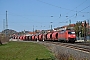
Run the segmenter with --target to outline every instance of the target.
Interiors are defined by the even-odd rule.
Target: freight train
[[[47,33],[34,35],[28,36],[22,36],[16,37],[16,38],[21,40],[25,41],[29,40],[27,41],[38,41],[36,40],[43,41],[55,41],[66,42],[70,42],[74,43],[76,40],[76,36],[75,31],[69,30],[64,30],[62,31],[56,31]],[[14,37],[15,39],[15,35]]]

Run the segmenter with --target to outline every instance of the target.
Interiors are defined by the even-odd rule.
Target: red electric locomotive
[[[63,31],[62,31],[58,33],[58,40],[64,42],[75,42],[76,40],[76,38],[75,31],[67,30]]]

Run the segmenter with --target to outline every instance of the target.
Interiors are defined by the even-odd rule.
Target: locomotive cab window
[[[75,32],[68,32],[68,34],[75,34]]]

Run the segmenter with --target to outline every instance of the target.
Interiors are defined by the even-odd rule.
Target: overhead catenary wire
[[[73,10],[62,7],[52,4],[39,0],[36,1],[38,1],[45,4],[58,8],[66,10],[72,11],[76,12]]]
[[[76,18],[78,15],[78,13],[82,12],[80,13],[84,13],[82,11],[85,9],[87,8],[85,8],[80,11],[76,11],[78,10],[75,11],[77,12],[68,18],[66,20],[71,18],[75,16]],[[75,10],[76,9],[80,6],[84,4],[87,0],[84,1],[73,9],[71,10]],[[69,13],[65,13],[68,14],[72,11],[67,12]]]
[[[90,7],[90,5],[88,6],[83,9],[79,11],[78,12],[78,13]]]
[[[54,16],[54,18],[58,17],[59,16],[49,15],[35,15],[33,14],[29,15],[25,15],[24,13],[24,15],[13,13],[9,12],[9,14],[7,15],[14,16],[25,18],[31,20],[31,19],[27,17],[38,17],[45,18],[49,18]]]
[[[49,3],[46,2],[41,0],[36,0],[38,1],[45,4],[58,8],[66,10],[69,10],[71,13],[71,11],[76,12],[75,8],[77,8],[86,2],[88,0],[83,1],[83,2],[73,9],[69,9],[59,6]],[[83,13],[82,11],[81,13]],[[78,11],[77,10],[77,12],[78,12]]]
[[[72,10],[70,9],[65,8],[52,4],[39,0],[36,1],[38,1],[45,4],[58,8],[63,9],[71,11],[67,13],[66,14],[70,13],[72,11],[77,13],[75,13],[75,14],[69,17],[68,15],[68,18],[66,20],[75,16],[76,18],[78,15],[78,13],[84,13],[82,11],[84,10],[79,11],[75,10],[76,9],[84,4],[87,0],[85,0],[81,3],[78,5],[73,9]],[[59,17],[60,19],[61,17],[61,13]],[[88,8],[87,6],[85,9]],[[86,11],[86,13],[87,13],[87,12]]]
[[[78,13],[83,11],[84,10],[89,7],[89,6],[84,9],[81,10],[81,11],[78,11],[78,13],[76,13],[74,15],[70,16],[70,18],[76,15],[77,16]],[[20,15],[17,15],[17,16],[20,16],[23,17],[23,16]],[[52,6],[55,6],[51,4]],[[61,14],[60,14],[60,17],[61,17]],[[38,1],[41,1],[41,0]],[[84,1],[87,1],[87,0]],[[66,18],[69,19],[69,18]],[[29,20],[31,20],[29,19]],[[61,7],[62,8],[62,7]],[[69,16],[68,16],[69,17]],[[25,17],[24,17],[25,18]],[[35,23],[35,22],[34,23]]]
[[[87,0],[84,1],[80,4],[78,5],[73,9],[67,13],[65,14],[67,14],[76,9],[80,6],[84,4]],[[77,10],[76,12],[78,12]]]
[[[68,19],[72,18],[73,17],[79,13],[86,9],[90,7],[90,5],[77,12],[77,14],[76,13],[69,17]],[[66,20],[67,20],[67,19],[66,18]]]

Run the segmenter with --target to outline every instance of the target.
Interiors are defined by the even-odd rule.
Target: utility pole
[[[7,31],[8,27],[7,16],[7,10],[6,13],[6,23],[5,34],[6,38],[7,36]]]
[[[34,33],[34,24],[33,26],[33,35]]]
[[[6,29],[8,29],[8,25],[7,16],[7,10],[6,12]]]
[[[6,30],[5,28],[6,32],[5,30],[5,36],[7,36],[7,32],[8,26],[7,15],[7,10],[6,13]]]
[[[52,31],[52,23],[54,22],[50,22],[51,24],[51,33]]]
[[[69,26],[71,24],[71,20],[69,20]]]
[[[51,24],[51,28],[50,32],[52,32],[53,28],[52,30],[52,23],[54,22],[50,22]],[[53,17],[52,15],[51,17]]]

